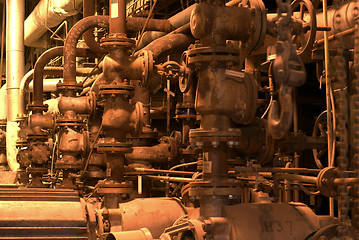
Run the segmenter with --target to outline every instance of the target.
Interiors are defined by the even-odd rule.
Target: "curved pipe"
[[[45,66],[49,63],[50,60],[58,56],[62,56],[63,55],[64,47],[62,46],[58,46],[60,47],[55,47],[50,49],[46,51],[40,56],[35,64],[33,76],[34,80],[33,94],[34,96],[34,104],[37,106],[41,106],[43,103],[43,80],[44,70]],[[94,56],[93,52],[92,52],[87,49],[75,48],[75,59],[77,55],[78,56]],[[75,70],[75,82],[76,80],[76,68]]]
[[[76,48],[78,40],[82,35],[83,33],[92,28],[97,27],[107,27],[109,23],[109,16],[91,16],[81,20],[74,25],[69,32],[64,45],[64,63],[63,82],[70,84],[76,84]]]
[[[190,21],[190,16],[192,12],[192,10],[199,4],[193,4],[184,10],[176,14],[168,19],[168,22],[177,29],[189,23]],[[166,35],[166,33],[162,31],[148,31],[143,34],[143,36],[140,42],[136,45],[138,45],[138,49],[140,49],[144,47],[153,41],[157,39]]]
[[[170,19],[166,20],[158,19],[149,19],[146,26],[146,30],[155,30],[164,35],[167,33],[172,31],[178,27],[182,25],[183,20],[178,23],[170,18]],[[83,38],[88,47],[93,51],[100,54],[104,54],[107,52],[103,49],[101,49],[100,45],[95,39],[93,33],[93,29],[89,29],[83,34]],[[146,22],[146,18],[134,17],[130,17],[126,19],[126,29],[129,31],[141,31]],[[94,0],[83,0],[83,16],[84,18],[95,15],[94,6]],[[190,11],[193,7],[191,6],[180,14],[176,14],[180,16],[175,19],[184,19],[183,15],[187,16],[184,21],[185,22],[189,22]]]
[[[268,121],[268,131],[274,139],[281,139],[285,137],[291,126],[292,122],[293,114],[292,87],[286,86],[287,85],[282,85],[279,91],[279,103],[275,99],[273,102],[269,112]],[[279,105],[280,103],[280,111],[279,109]]]
[[[154,41],[150,44],[146,46],[143,50],[148,50],[152,51],[153,55],[154,60],[155,59],[171,50],[178,52],[178,48],[180,48],[187,49],[190,44],[194,43],[195,39],[194,40],[193,36],[179,33],[177,34],[169,34],[162,37]]]
[[[20,85],[20,91],[19,95],[20,101],[20,114],[25,114],[26,112],[26,104],[28,103],[28,99],[26,95],[29,90],[33,91],[33,85],[31,88],[31,81],[33,80],[34,70],[35,69],[33,69],[28,72],[25,75],[22,79]],[[44,70],[44,74],[47,75],[53,75],[58,77],[62,77],[63,73],[63,67],[45,67]],[[94,72],[92,68],[77,68],[76,70],[76,74],[80,76],[87,76],[90,74],[97,74],[101,72],[99,70]],[[60,79],[57,80],[56,84],[53,83],[54,79],[50,82],[47,78],[46,80],[47,84],[52,86],[54,87],[51,88],[56,89],[56,85],[57,83]],[[46,86],[42,86],[45,88],[46,90]]]
[[[68,36],[65,41],[64,48],[65,55],[64,56],[64,73],[63,75],[64,79],[64,83],[71,84],[76,84],[76,55],[74,49],[76,48],[78,39],[88,30],[95,27],[108,27],[109,23],[109,16],[90,16],[81,20],[74,25],[68,34]],[[148,26],[144,30],[164,30],[163,27],[167,29],[165,22],[168,20],[160,20],[152,21],[153,19],[148,22]],[[136,26],[141,29],[140,25],[133,24],[136,22],[140,24],[144,24],[146,22],[141,18],[127,18],[128,29],[132,31],[131,26],[135,27]],[[177,40],[174,38],[178,38],[183,45],[183,41],[188,42],[189,38],[191,43],[193,42],[193,38],[182,34],[183,36],[176,37],[177,34],[172,34],[166,41],[172,42]],[[160,23],[164,23],[157,25],[153,23]],[[174,47],[177,44],[173,43]]]

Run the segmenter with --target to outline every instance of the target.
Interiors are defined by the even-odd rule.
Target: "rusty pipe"
[[[154,41],[142,49],[152,51],[153,55],[154,60],[155,59],[164,54],[168,54],[171,50],[174,51],[178,52],[179,47],[180,48],[187,49],[190,44],[194,43],[195,39],[192,36],[179,33],[180,34],[172,34],[164,36]]]
[[[82,35],[83,33],[92,28],[97,27],[107,27],[109,19],[108,16],[91,16],[81,20],[74,25],[71,29],[65,41],[64,48],[64,69],[63,78],[64,76],[63,82],[72,85],[70,84],[76,85],[76,48],[78,40]]]
[[[76,82],[76,55],[74,49],[76,48],[78,39],[88,30],[95,27],[108,27],[109,23],[109,16],[90,16],[81,20],[74,25],[68,34],[68,36],[65,41],[64,50],[65,53],[64,58],[64,73],[63,75],[64,79],[64,83],[75,84]],[[155,21],[152,24],[152,20],[149,20],[148,26],[144,30],[163,30],[161,26],[167,23],[159,25],[155,24],[162,20]],[[128,18],[126,23],[130,26],[135,26],[136,21],[144,24],[144,20],[139,20],[139,18]],[[191,38],[188,35],[185,39]],[[140,24],[136,26],[140,29]],[[184,41],[179,39],[177,40]]]
[[[19,98],[21,99],[20,104],[20,113],[25,115],[26,111],[26,105],[28,102],[28,97],[26,97],[27,92],[29,91],[33,91],[33,87],[32,82],[34,73],[34,69],[32,69],[26,74],[25,75],[21,81],[20,86],[20,96]],[[63,67],[45,67],[44,70],[44,74],[47,75],[52,75],[56,76],[61,77],[63,73]],[[100,71],[95,71],[94,72],[92,68],[77,68],[76,70],[76,74],[80,76],[87,76],[90,74],[98,74],[99,72]],[[47,84],[49,89],[50,88],[54,90],[47,90],[48,91],[56,91],[56,84],[54,83],[55,79],[53,79],[50,82],[48,78],[44,84],[48,83]],[[45,92],[46,90],[46,85],[42,86]],[[60,80],[61,79],[58,79],[56,83]]]
[[[126,1],[124,0],[110,0],[109,2],[110,10],[109,31],[110,35],[115,34],[126,34]]]
[[[106,53],[106,51],[100,47],[100,44],[96,41],[94,36],[93,33],[93,29],[89,29],[83,34],[83,38],[87,46],[93,51],[97,53],[102,54]],[[92,16],[95,14],[94,1],[95,0],[83,0],[83,18],[90,17],[88,16]]]
[[[48,50],[43,53],[38,59],[35,64],[34,69],[34,91],[33,89],[34,97],[34,104],[37,106],[43,105],[43,83],[44,67],[48,64],[50,60],[58,56],[62,56],[63,54],[63,48],[62,46],[60,47],[55,47]]]
[[[186,29],[183,31],[189,32],[190,30],[189,24],[190,18],[192,11],[198,4],[193,4],[187,8],[171,17],[168,20],[169,23],[177,29],[174,31],[180,30],[183,26],[187,25]],[[144,32],[143,36],[138,44],[138,45],[137,49],[141,49],[153,41],[157,39],[166,35],[166,33],[161,31],[146,31],[148,32]]]
[[[59,47],[55,47],[48,50],[43,53],[38,59],[36,63],[35,63],[33,76],[34,80],[33,79],[34,85],[33,83],[34,104],[37,106],[43,105],[43,80],[44,70],[45,66],[49,63],[50,60],[58,56],[62,56],[63,54],[64,47],[60,46]],[[75,48],[75,59],[77,55],[78,56],[93,56],[93,52],[92,52],[87,49],[82,48]],[[76,78],[76,68],[75,70],[75,80]]]

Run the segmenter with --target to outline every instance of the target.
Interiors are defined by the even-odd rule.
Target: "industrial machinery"
[[[14,239],[167,240],[199,240],[203,239],[230,240],[310,240],[359,239],[359,5],[358,1],[296,0],[196,0],[131,0],[47,0],[33,1],[7,0],[3,5],[2,44],[1,67],[6,61],[6,82],[0,91],[0,239]]]

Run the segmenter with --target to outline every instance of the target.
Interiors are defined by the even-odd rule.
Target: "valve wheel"
[[[310,0],[294,0],[291,5],[292,14],[299,23],[301,23],[301,26],[296,28],[294,23],[294,29],[293,27],[294,34],[292,38],[293,43],[297,45],[296,49],[299,56],[304,56],[311,52],[315,39],[317,27],[316,18],[315,8]],[[299,15],[294,13],[299,9]]]
[[[321,113],[317,118],[313,128],[313,132],[312,136],[315,137],[327,137],[327,111],[325,111]],[[323,169],[324,167],[321,161],[321,159],[325,154],[326,156],[328,149],[326,148],[322,148],[324,149],[313,149],[313,156],[317,166],[319,169]]]
[[[192,71],[188,68],[188,59],[187,52],[184,52],[181,57],[180,64],[181,66],[179,72],[179,87],[181,92],[184,93],[188,92],[192,84],[193,80],[193,75]]]

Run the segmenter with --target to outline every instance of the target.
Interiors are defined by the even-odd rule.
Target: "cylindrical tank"
[[[187,214],[183,205],[177,200],[173,198],[139,198],[126,203],[121,203],[118,209],[109,209],[109,218],[111,225],[111,232],[116,232],[137,230],[143,228],[147,228],[155,239],[159,237],[165,228],[172,226],[175,221],[182,216]]]

